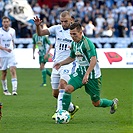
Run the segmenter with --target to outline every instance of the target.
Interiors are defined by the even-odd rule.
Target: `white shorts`
[[[15,66],[16,68],[17,63],[15,57],[16,56],[11,56],[13,57],[0,57],[0,70],[5,70],[13,66]]]
[[[67,65],[61,66],[59,70],[57,70],[54,68],[52,69],[51,80],[52,89],[58,89],[58,87],[60,79],[62,79],[66,81],[67,83],[69,81],[70,77],[69,75],[75,72],[77,67],[77,63],[73,62],[74,63],[71,63]]]

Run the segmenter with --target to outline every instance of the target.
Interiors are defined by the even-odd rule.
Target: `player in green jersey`
[[[32,38],[33,40],[33,59],[35,59],[34,53],[35,51],[36,46],[39,50],[38,54],[39,52],[39,59],[40,69],[42,73],[43,83],[42,82],[41,86],[46,86],[46,74],[50,76],[51,76],[51,72],[49,71],[47,71],[49,70],[45,68],[45,63],[48,62],[49,53],[51,48],[52,48],[52,45],[50,41],[47,36],[39,36],[35,33]],[[49,45],[49,49],[47,51],[46,47],[47,43]]]
[[[76,90],[84,86],[85,88],[86,93],[90,95],[92,102],[92,104],[96,107],[111,107],[110,112],[112,114],[116,112],[118,100],[117,98],[112,99],[114,100],[102,99],[100,98],[101,82],[101,73],[97,57],[97,53],[94,45],[87,37],[83,36],[82,31],[82,29],[80,23],[76,22],[70,26],[70,34],[73,40],[71,50],[70,56],[66,59],[54,65],[55,68],[58,69],[63,65],[65,65],[75,60],[76,57],[79,67],[75,73],[71,75],[71,79],[69,80],[68,84],[65,88],[65,92],[63,96],[63,102],[62,100],[63,109],[67,111],[71,100],[71,93]]]

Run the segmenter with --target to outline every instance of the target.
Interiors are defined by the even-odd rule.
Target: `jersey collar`
[[[2,29],[6,32],[10,31],[9,30],[9,27],[8,30],[5,30],[2,26]]]

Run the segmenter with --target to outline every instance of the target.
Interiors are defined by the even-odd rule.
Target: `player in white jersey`
[[[7,73],[7,69],[10,68],[11,79],[12,85],[12,95],[17,95],[17,82],[16,67],[16,63],[14,51],[14,41],[16,34],[15,36],[15,31],[14,29],[10,27],[10,19],[8,17],[4,16],[2,19],[2,27],[0,29],[0,68],[2,72],[2,76],[1,80],[3,89],[3,93],[6,95],[11,95],[11,94],[8,89],[7,84],[7,78],[6,80]]]
[[[56,63],[61,61],[65,59],[69,56],[70,52],[71,45],[72,39],[70,35],[70,31],[69,28],[72,22],[72,20],[71,16],[68,11],[63,11],[60,15],[60,17],[61,25],[56,25],[49,27],[51,28],[45,29],[41,29],[40,25],[42,21],[38,17],[34,17],[34,22],[35,22],[38,35],[42,36],[43,35],[48,35],[53,34],[56,36],[55,51],[54,60],[52,60]],[[64,93],[64,89],[67,84],[67,83],[70,78],[69,74],[70,75],[74,70],[74,67],[76,67],[76,63],[74,62],[70,64],[62,67],[57,71],[55,68],[52,69],[51,82],[52,87],[53,91],[53,96],[56,98],[58,98],[57,103],[57,110],[63,109],[62,108],[62,98]],[[74,105],[71,103],[70,102],[69,111],[72,116],[76,113],[79,108],[79,107]],[[51,118],[55,119],[55,115]]]

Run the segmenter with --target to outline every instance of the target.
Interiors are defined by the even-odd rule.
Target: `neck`
[[[9,29],[9,27],[5,28],[7,27],[3,27],[4,30],[8,31]]]

